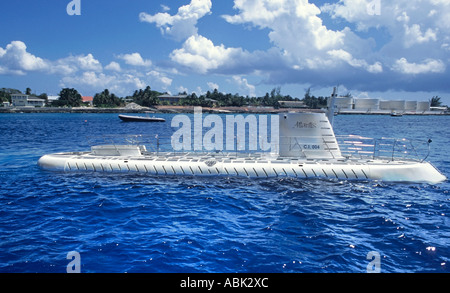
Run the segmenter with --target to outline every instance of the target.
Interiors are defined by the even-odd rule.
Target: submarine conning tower
[[[337,96],[337,88],[333,87],[333,92],[329,100],[329,105],[327,113],[314,112],[290,113],[284,113],[279,115],[279,157],[289,157],[307,159],[341,159],[343,158],[332,127],[334,116],[335,100]]]
[[[308,159],[339,159],[343,158],[332,127],[326,113],[284,113],[279,115],[279,134],[280,138],[279,157],[286,157]]]

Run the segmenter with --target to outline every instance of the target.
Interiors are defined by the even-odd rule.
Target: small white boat
[[[333,118],[333,111],[329,111],[328,116],[324,113],[289,113],[279,114],[279,148],[277,153],[203,152],[187,152],[161,151],[158,138],[156,138],[156,147],[148,151],[146,145],[132,141],[125,144],[106,144],[92,146],[90,151],[60,153],[45,155],[39,159],[38,163],[43,169],[63,171],[116,172],[131,172],[146,173],[150,175],[195,176],[240,176],[254,178],[283,177],[292,177],[301,179],[316,178],[343,180],[379,180],[389,182],[421,182],[434,184],[447,180],[432,164],[425,161],[426,158],[406,157],[406,151],[409,147],[408,141],[403,139],[385,139],[377,140],[353,135],[336,137],[330,122]],[[414,150],[407,154],[415,154]]]
[[[402,117],[403,115],[404,114],[394,111],[392,111],[390,115],[393,117]]]
[[[154,117],[142,116],[136,116],[119,114],[119,117],[122,121],[127,122],[165,122],[165,119],[163,118]]]

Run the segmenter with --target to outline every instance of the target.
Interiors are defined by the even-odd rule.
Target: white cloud
[[[357,25],[356,28],[359,31],[364,31],[371,27],[376,27],[383,23],[380,16],[382,16],[386,13],[385,4],[386,0],[383,3],[379,2],[383,9],[377,17],[368,13],[368,7],[371,3],[375,3],[374,0],[342,0],[332,4],[327,3],[322,6],[321,11],[328,13],[334,18],[342,18],[348,21]]]
[[[81,70],[85,70],[100,71],[102,70],[102,66],[100,62],[94,58],[92,54],[88,53],[90,54],[88,54],[84,56],[80,55],[75,57],[75,61],[78,65]]]
[[[161,7],[163,11],[170,11],[170,7],[166,5],[162,4],[159,6]]]
[[[74,84],[80,85],[80,84],[98,88],[107,88],[107,85],[110,85],[113,80],[115,80],[114,76],[109,76],[102,73],[96,74],[98,73],[91,71],[87,71],[89,72],[84,72],[80,75],[72,76],[67,76],[62,78],[62,82],[64,85],[69,84],[73,85]]]
[[[86,71],[81,74],[66,76],[61,79],[60,84],[61,87],[76,87],[81,89],[81,91],[91,91],[98,92],[104,89],[108,89],[112,92],[119,95],[125,95],[130,94],[131,91],[140,88],[144,88],[148,84],[139,77],[133,74],[128,73],[120,74],[107,74],[90,71]]]
[[[243,77],[235,75],[233,76],[232,77],[232,82],[237,85],[240,90],[245,94],[246,94],[251,97],[257,96],[256,95],[255,90],[256,90],[255,86],[248,83],[248,80],[245,78],[241,78]]]
[[[105,65],[105,69],[115,71],[120,72],[121,70],[120,64],[114,61],[110,62],[106,67]]]
[[[149,84],[144,80],[143,80],[138,76],[128,73],[125,74],[117,76],[117,80],[116,82],[120,85],[127,85],[126,89],[132,89],[132,90],[144,88]]]
[[[149,72],[146,75],[150,77],[150,80],[153,85],[155,83],[161,85],[163,89],[167,89],[172,83],[172,79],[170,78],[169,78],[160,72],[153,70]]]
[[[316,84],[329,85],[337,80],[348,83],[349,88],[354,86],[364,90],[364,84],[385,89],[389,87],[401,87],[413,84],[416,89],[422,82],[410,77],[417,74],[445,73],[450,49],[450,2],[443,0],[422,1],[416,0],[380,1],[380,15],[373,15],[370,5],[374,0],[340,0],[333,4],[326,4],[319,7],[307,0],[234,0],[234,7],[237,11],[235,15],[226,15],[222,16],[228,23],[250,25],[257,28],[268,30],[268,36],[273,45],[279,50],[280,63],[278,67],[264,68],[268,82],[288,83],[301,81]],[[321,13],[329,13],[332,19],[329,26],[323,23]],[[417,56],[434,56],[431,58],[412,63],[406,60],[418,60]],[[334,78],[323,74],[335,71]],[[254,51],[246,57],[255,58]],[[438,80],[445,79],[442,74]],[[404,75],[410,76],[407,80]]]
[[[216,83],[211,82],[207,82],[208,87],[212,90],[217,89],[217,90],[219,89],[219,85]]]
[[[0,73],[5,74],[11,74],[22,75],[29,71],[43,71],[49,69],[50,65],[48,61],[27,52],[27,47],[24,42],[20,41],[13,41],[4,48],[6,49],[0,48]]]
[[[161,29],[161,33],[169,36],[178,41],[183,40],[193,35],[197,34],[197,29],[196,25],[198,20],[204,16],[210,13],[212,5],[211,0],[191,0],[190,4],[179,7],[177,14],[172,16],[166,12],[150,15],[144,12],[140,13],[139,18],[141,22],[155,23],[157,27]]]
[[[53,61],[44,59],[27,52],[27,47],[25,43],[21,41],[14,41],[7,45],[5,49],[0,48],[0,74],[5,74],[24,75],[28,72],[32,72],[37,71],[49,74],[71,75],[79,71],[101,72],[103,68],[101,64],[91,53],[84,55],[70,56]]]
[[[94,58],[93,54],[71,56],[52,61],[41,58],[27,52],[27,47],[25,43],[21,41],[14,41],[7,45],[5,49],[0,48],[0,66],[2,69],[0,73],[7,74],[15,74],[24,75],[26,72],[39,71],[50,74],[56,73],[65,75],[74,73],[80,70],[85,71],[102,71],[102,66],[100,62]]]
[[[172,84],[172,79],[159,69],[155,69],[149,72],[140,72],[138,68],[148,69],[152,64],[152,62],[143,58],[139,53],[126,54],[118,55],[118,58],[124,61],[125,63],[136,67],[130,69],[124,70],[118,62],[112,61],[104,67],[91,53],[76,55],[72,55],[52,61],[41,58],[27,52],[27,47],[23,41],[13,41],[4,48],[0,48],[0,75],[26,75],[27,73],[36,71],[51,74],[61,75],[60,86],[65,87],[78,87],[82,90],[89,91],[100,91],[106,88],[119,94],[128,94],[132,91],[138,88],[143,88],[150,84],[155,84],[165,89]],[[108,70],[108,73],[104,73],[103,69]]]
[[[371,15],[366,8],[367,4],[372,3],[374,0],[342,0],[337,3],[331,4],[326,4],[321,7],[322,11],[330,14],[334,18],[342,18],[351,23],[356,24],[357,31],[365,31],[371,28],[387,28],[393,39],[392,41],[403,40],[404,46],[408,48],[416,44],[420,44],[431,41],[437,41],[439,38],[439,33],[449,35],[450,21],[450,6],[448,0],[435,0],[431,1],[411,0],[380,1],[380,15]]]
[[[222,17],[229,23],[237,24],[250,23],[258,28],[270,28],[269,38],[276,46],[300,60],[318,50],[325,50],[342,46],[344,41],[345,33],[342,31],[335,31],[327,29],[323,24],[321,18],[318,16],[321,12],[319,8],[314,4],[308,2],[308,0],[299,0],[295,1],[289,0],[235,0],[234,8],[239,10],[239,13],[233,16],[225,15]]]
[[[242,59],[242,58],[246,53],[240,48],[227,48],[222,44],[216,47],[211,40],[199,35],[195,35],[188,38],[184,43],[181,49],[176,49],[171,53],[170,58],[177,63],[188,67],[196,72],[204,74],[211,70],[217,69],[222,66],[228,65]]]
[[[358,68],[363,68],[372,73],[379,73],[383,71],[382,66],[380,62],[376,62],[372,65],[368,64],[365,60],[361,59],[355,59],[351,54],[341,49],[339,50],[331,50],[327,52],[329,55],[337,59],[339,59],[347,63],[353,67]]]
[[[136,53],[127,54],[123,54],[118,56],[120,59],[124,60],[126,64],[136,66],[151,66],[152,64],[151,60],[144,60],[140,54],[136,52]]]
[[[314,4],[306,0],[235,0],[234,9],[238,10],[238,14],[221,16],[228,22],[234,24],[249,24],[258,28],[269,30],[268,37],[274,45],[270,54],[264,54],[252,52],[247,59],[254,60],[259,57],[259,61],[253,61],[252,65],[263,64],[268,64],[266,56],[273,60],[277,60],[276,64],[271,64],[268,73],[282,76],[281,70],[288,71],[292,69],[299,71],[318,70],[331,67],[337,68],[345,62],[357,69],[364,69],[372,73],[381,72],[383,67],[381,62],[371,54],[372,46],[372,41],[358,37],[350,28],[345,27],[341,30],[331,29],[324,24],[320,16],[321,10]],[[339,58],[328,53],[329,51],[342,52],[349,52],[350,59]],[[276,50],[278,55],[274,59]]]
[[[186,87],[182,86],[178,86],[177,89],[179,93],[184,93],[184,92],[188,93],[188,89]]]
[[[84,55],[71,56],[59,59],[51,63],[50,73],[57,73],[65,75],[74,73],[80,70],[85,71],[91,71],[98,72],[102,71],[102,66],[100,62],[94,58],[92,54],[88,53],[90,54]]]
[[[422,33],[420,25],[416,24],[409,26],[405,24],[404,26],[405,30],[405,45],[406,47],[410,47],[415,44],[419,44],[424,43],[430,41],[436,41],[437,39],[436,30],[434,30],[430,28],[427,29],[425,33]]]
[[[414,74],[437,73],[441,73],[445,72],[446,66],[441,60],[429,59],[424,60],[421,64],[416,63],[412,63],[408,62],[406,58],[401,58],[396,60],[393,66],[393,70],[405,74]]]
[[[249,0],[236,0],[233,8],[240,10],[240,13],[232,16],[228,15],[223,15],[223,17],[227,22],[236,24],[241,23],[251,22],[255,25],[263,28],[267,27],[282,15],[288,13],[288,12],[284,6],[284,1],[269,1],[265,0],[261,1]]]

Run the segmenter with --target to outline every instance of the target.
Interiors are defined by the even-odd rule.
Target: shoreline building
[[[45,99],[43,99],[28,95],[24,94],[11,94],[11,101],[13,106],[16,107],[44,107],[46,102]]]
[[[187,97],[187,95],[176,95],[176,96],[168,94],[162,94],[164,95],[159,95],[157,98],[162,102],[167,102],[171,104],[176,104],[182,99],[188,98]]]
[[[93,97],[91,96],[82,96],[82,103],[87,104],[90,106],[93,106]]]
[[[280,108],[307,108],[308,106],[302,101],[278,101],[278,104]]]

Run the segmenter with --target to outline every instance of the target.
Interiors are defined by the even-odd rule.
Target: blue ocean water
[[[365,272],[370,261],[367,256],[372,250],[380,254],[380,272],[450,272],[450,185],[448,181],[438,185],[290,179],[286,178],[260,179],[230,178],[156,177],[140,174],[58,173],[41,170],[37,165],[38,158],[47,153],[88,150],[87,137],[105,134],[170,134],[175,130],[170,127],[171,114],[160,114],[168,123],[122,123],[115,114],[0,114],[0,272],[66,272],[68,251],[76,251],[80,254],[81,272],[266,273]],[[432,138],[432,152],[428,158],[445,176],[450,177],[450,116],[409,116],[397,117],[369,115],[335,116],[335,134],[356,134],[372,137],[403,137],[426,140]]]

